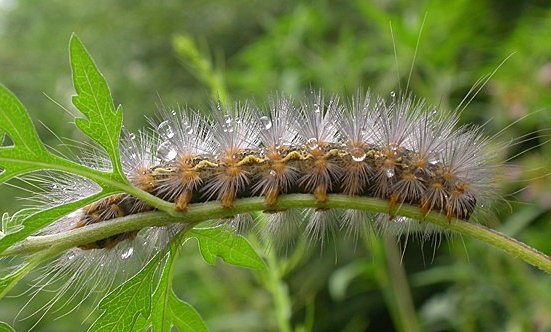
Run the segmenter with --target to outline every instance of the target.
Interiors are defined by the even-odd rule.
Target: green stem
[[[268,267],[264,272],[264,281],[273,298],[279,332],[291,332],[292,328],[290,323],[291,313],[291,302],[289,295],[288,288],[284,281],[281,280],[280,268],[275,254],[271,252],[267,255],[266,259]]]
[[[396,241],[397,241],[393,236],[385,235],[383,239],[386,257],[386,267],[388,278],[390,292],[393,300],[398,318],[403,331],[407,331],[414,332],[421,331],[419,327],[419,322],[417,318],[407,278],[403,264],[401,264],[401,258]]]
[[[33,166],[33,169],[40,170],[53,170],[81,176],[93,181],[103,188],[111,191],[115,188],[143,201],[156,208],[169,214],[176,216],[180,214],[174,207],[174,204],[163,200],[136,187],[129,183],[123,174],[119,174],[111,172],[104,172],[90,168],[52,154],[51,153],[45,161],[36,161],[21,159],[16,159],[2,158],[2,162],[8,162],[14,164],[20,164],[26,166]],[[13,173],[10,178],[18,174]],[[7,178],[0,181],[0,182],[7,181]]]
[[[237,214],[264,210],[268,208],[262,197],[237,199],[232,208],[222,208],[218,202],[199,203],[190,205],[187,211],[169,215],[160,211],[138,214],[112,220],[58,234],[30,237],[6,250],[0,256],[6,256],[20,254],[28,254],[43,250],[53,244],[62,248],[68,248],[96,241],[109,236],[152,226],[160,226],[172,223],[189,223],[193,224],[208,220],[229,217]],[[418,220],[422,220],[479,240],[504,251],[508,254],[519,258],[551,275],[551,258],[531,247],[523,243],[498,232],[487,228],[481,225],[456,219],[450,219],[436,212],[432,212],[424,216],[418,207],[403,204],[392,214]],[[352,197],[337,194],[329,195],[327,202],[322,204],[317,202],[313,195],[305,194],[282,195],[274,208],[283,210],[293,208],[329,208],[354,209],[382,213],[388,213],[388,202],[380,199],[363,197]]]
[[[50,163],[46,163],[39,165],[44,169],[49,169],[61,171],[81,176],[91,180],[103,187],[107,186],[109,187],[116,188],[134,197],[139,199],[160,210],[172,215],[178,215],[178,212],[174,208],[174,204],[163,200],[136,187],[131,184],[121,175],[108,172],[104,172],[96,170],[90,168],[56,156],[53,156],[55,161]]]
[[[266,290],[272,295],[275,312],[275,316],[279,332],[291,332],[293,329],[290,321],[292,315],[291,310],[292,306],[287,285],[283,279],[285,272],[285,268],[275,251],[264,247],[265,254],[264,256],[267,268],[258,271],[258,277]],[[255,220],[263,225],[267,222],[265,215],[256,211],[253,215]],[[259,241],[256,236],[249,236],[249,242],[258,248],[262,247],[266,242]]]

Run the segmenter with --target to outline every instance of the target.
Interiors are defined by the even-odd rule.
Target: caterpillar
[[[487,148],[487,141],[479,128],[457,128],[457,115],[439,113],[434,107],[407,97],[395,97],[389,102],[380,97],[358,93],[344,105],[335,97],[326,98],[322,93],[312,93],[300,105],[285,97],[274,98],[265,110],[250,103],[241,103],[229,107],[213,104],[210,118],[196,111],[164,111],[153,127],[153,134],[130,135],[123,142],[123,160],[128,178],[137,187],[174,204],[177,209],[185,212],[189,204],[218,200],[223,208],[229,208],[237,198],[260,196],[265,199],[270,214],[280,213],[275,206],[279,195],[295,193],[313,194],[318,203],[325,203],[331,193],[388,199],[388,215],[391,223],[394,209],[400,204],[417,205],[423,214],[436,210],[449,218],[469,220],[477,205],[484,204],[493,193],[492,155]],[[150,206],[126,194],[117,194],[85,207],[75,228],[154,209]],[[117,235],[79,247],[82,249],[111,249],[119,242],[134,239],[137,232]],[[309,229],[316,234],[323,234],[315,220],[306,222]],[[137,142],[151,145],[144,149],[137,146]],[[363,222],[356,219],[348,224]]]

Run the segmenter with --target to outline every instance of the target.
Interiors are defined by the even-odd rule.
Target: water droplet
[[[391,91],[390,94],[390,95],[393,99],[397,96],[396,95],[395,91]]]
[[[398,217],[397,217],[393,219],[393,222],[396,223],[407,223],[408,221],[409,220],[405,217],[400,217],[402,216]]]
[[[260,117],[260,121],[262,124],[265,130],[267,130],[271,128],[272,126],[272,122],[269,117],[265,116],[261,116],[263,117]]]
[[[189,127],[186,127],[186,133],[189,135],[193,134],[193,128],[191,126],[187,126]]]
[[[436,165],[441,161],[440,154],[441,153],[436,153],[428,157],[428,163],[432,165]]]
[[[223,132],[227,133],[231,133],[234,131],[233,124],[233,120],[231,116],[227,115],[225,115],[224,118],[224,124],[222,125],[223,129]]]
[[[353,148],[350,152],[353,161],[360,162],[364,161],[366,157],[366,154],[364,150],[360,148]]]
[[[315,103],[314,106],[314,113],[320,113],[321,111],[319,104]]]
[[[161,122],[157,128],[159,132],[159,133],[163,138],[168,139],[172,138],[174,135],[174,133],[170,124],[168,120],[164,120],[166,121]]]
[[[134,140],[136,137],[134,133],[130,133],[129,135],[129,139],[132,140]]]
[[[269,174],[273,177],[275,177],[277,174],[278,173],[274,170],[270,170]]]
[[[128,258],[132,255],[134,250],[133,247],[131,247],[127,248],[121,255],[122,260],[123,259],[127,259]]]
[[[165,161],[169,161],[173,160],[176,156],[177,152],[170,141],[165,141],[158,147],[157,152],[157,158],[158,158]]]
[[[387,177],[390,178],[394,177],[395,173],[394,168],[387,168],[385,172]]]
[[[310,150],[314,150],[318,148],[319,147],[318,140],[315,138],[311,138],[307,140],[306,145]]]
[[[71,260],[75,258],[75,254],[74,253],[70,253],[67,257],[68,260]]]

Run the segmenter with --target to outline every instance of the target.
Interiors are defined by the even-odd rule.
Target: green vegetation
[[[117,161],[116,137],[95,134],[83,119],[75,121],[58,106],[71,108],[70,96],[75,95],[67,61],[67,41],[74,31],[85,42],[110,86],[115,105],[124,105],[124,125],[136,130],[162,105],[204,105],[214,96],[231,100],[254,99],[260,101],[275,91],[297,95],[312,87],[346,95],[361,87],[385,94],[408,87],[412,93],[444,108],[455,109],[478,79],[492,72],[512,54],[461,114],[463,123],[485,124],[489,135],[497,134],[496,142],[521,141],[500,153],[512,166],[501,185],[505,199],[481,221],[546,253],[551,253],[549,216],[551,144],[546,142],[551,122],[551,6],[536,2],[468,1],[464,0],[403,2],[335,1],[213,1],[113,2],[0,1],[0,80],[25,104],[43,142],[54,147],[60,143],[52,133],[80,141],[95,139]],[[189,242],[150,263],[167,262],[157,276],[149,265],[127,284],[102,301],[98,310],[92,312],[92,301],[86,301],[69,315],[53,320],[62,313],[52,313],[35,326],[35,331],[84,331],[100,316],[93,329],[97,329],[124,308],[136,308],[129,322],[141,326],[148,315],[161,331],[169,321],[184,330],[192,323],[198,331],[204,327],[196,317],[198,311],[211,331],[360,331],[364,330],[433,331],[551,331],[551,288],[548,275],[469,237],[436,239],[434,243],[419,241],[413,234],[398,241],[370,235],[356,243],[343,235],[322,249],[300,240],[286,252],[279,253],[252,233],[248,238],[268,266],[264,270],[246,241],[239,244],[237,261],[225,256],[235,243],[205,251],[214,244],[225,244],[225,232],[194,230],[186,235],[198,240],[200,251]],[[29,118],[21,118],[16,129],[25,128],[23,145],[10,135],[23,156],[45,158],[56,170],[74,166],[52,156],[37,141]],[[81,175],[95,177],[103,187],[102,196],[118,190],[131,190],[116,167],[112,174],[80,168]],[[0,321],[10,322],[30,298],[25,295],[0,301]],[[46,250],[37,255],[10,278],[0,280],[0,290],[6,290],[43,258],[56,253]],[[76,104],[90,122],[101,121],[98,110],[83,111],[89,105],[81,92],[95,88],[79,85],[76,77]],[[26,194],[3,184],[0,190],[0,211],[15,212],[14,196]],[[73,72],[86,57],[75,38],[71,44]],[[46,211],[32,222],[37,228],[48,219],[67,210]],[[260,268],[252,271],[217,262],[215,266],[205,265],[203,259],[214,263],[216,254],[231,264]],[[12,324],[18,331],[30,328],[38,316]],[[32,280],[28,277],[9,293],[22,294]],[[105,132],[116,135],[121,120],[111,122]],[[92,94],[95,99],[107,98],[109,93],[101,88]],[[13,164],[3,178],[24,170]],[[80,65],[87,75],[96,75],[85,62]],[[19,107],[17,100],[3,92],[2,97]],[[155,289],[154,276],[167,281]],[[51,298],[51,294],[40,294],[36,301]],[[118,119],[121,113],[113,108],[109,112]],[[130,323],[121,319],[115,330]],[[410,71],[419,39],[419,47],[410,76]],[[141,295],[133,298],[133,284]],[[170,209],[157,201],[159,208]]]

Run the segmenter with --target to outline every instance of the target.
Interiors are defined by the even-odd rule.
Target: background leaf
[[[249,242],[242,236],[231,231],[220,225],[219,227],[194,229],[189,232],[189,236],[197,239],[201,253],[205,261],[210,264],[214,264],[216,257],[220,257],[226,263],[249,268],[257,269],[261,269],[265,268],[265,264],[261,258],[256,252]]]
[[[109,155],[114,169],[114,173],[124,178],[120,161],[119,144],[119,137],[122,126],[122,110],[120,106],[115,110],[114,105],[109,88],[105,79],[96,66],[93,60],[77,36],[73,35],[70,42],[70,51],[73,82],[77,95],[72,98],[73,103],[87,118],[76,118],[76,125],[86,134],[104,148]]]
[[[88,330],[93,332],[102,331],[114,331],[119,332],[130,331],[134,331],[134,326],[137,319],[140,314],[144,317],[149,317],[151,310],[151,295],[153,287],[153,278],[159,263],[159,255],[157,255],[139,272],[134,276],[118,287],[101,300],[98,308],[104,312],[99,317]]]
[[[170,294],[168,298],[170,304],[168,308],[170,311],[171,316],[174,326],[178,327],[181,332],[204,332],[208,331],[208,330],[203,320],[197,311],[189,304],[178,299],[172,290],[170,290]]]
[[[195,331],[199,332],[208,331],[205,323],[197,311],[190,305],[177,298],[172,289],[172,272],[178,248],[174,245],[167,255],[169,256],[167,262],[164,267],[158,286],[153,296],[151,318],[151,323],[154,332],[170,332],[173,325],[177,327],[182,331]]]

